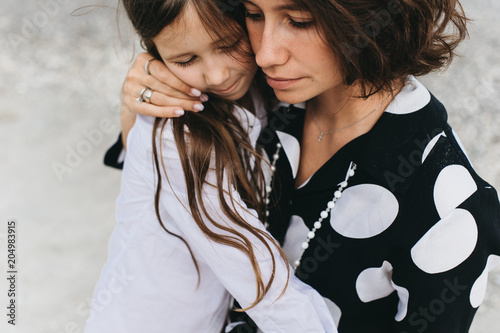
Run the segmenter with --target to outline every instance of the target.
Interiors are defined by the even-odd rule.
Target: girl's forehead
[[[193,52],[209,47],[215,43],[208,33],[199,16],[194,8],[186,8],[186,10],[182,15],[177,18],[175,22],[168,26],[160,32],[160,34],[153,39],[159,52],[160,52],[163,58],[168,58],[179,54]]]

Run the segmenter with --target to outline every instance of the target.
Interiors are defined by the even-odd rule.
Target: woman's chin
[[[296,91],[292,92],[292,91],[281,90],[277,90],[275,89],[274,91],[277,98],[282,102],[290,104],[296,104],[304,102],[310,99],[310,97],[306,96],[304,95],[306,94],[297,93]]]

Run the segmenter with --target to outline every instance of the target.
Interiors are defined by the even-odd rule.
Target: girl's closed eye
[[[192,56],[189,60],[180,62],[175,62],[175,65],[182,67],[186,67],[192,64],[197,57],[196,56]]]

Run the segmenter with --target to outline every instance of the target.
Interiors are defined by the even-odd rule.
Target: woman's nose
[[[286,44],[284,38],[280,32],[278,27],[274,27],[270,24],[266,24],[263,30],[261,31],[260,36],[256,36],[256,43],[252,43],[256,58],[256,63],[262,68],[267,68],[285,64],[288,58],[286,48]]]

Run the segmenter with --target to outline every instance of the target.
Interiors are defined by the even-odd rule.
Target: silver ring
[[[145,65],[145,71],[147,75],[151,75],[150,71],[149,70],[150,63],[154,60],[155,60],[155,58],[151,58],[153,59],[148,60]]]
[[[149,88],[147,88],[143,95],[143,100],[147,103],[151,103],[151,99],[153,91]]]
[[[144,102],[144,100],[143,96],[146,91],[146,90],[150,89],[146,87],[147,88],[144,88],[141,92],[139,96],[136,100],[139,105],[141,103]]]

